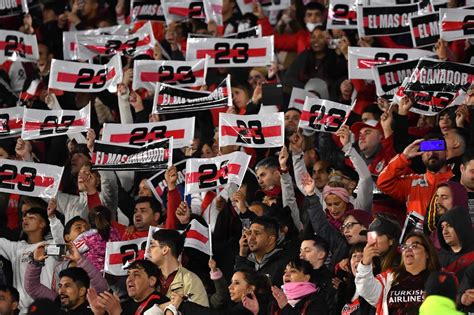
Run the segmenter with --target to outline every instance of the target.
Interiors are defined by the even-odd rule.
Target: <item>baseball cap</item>
[[[397,242],[400,237],[401,231],[400,225],[395,221],[383,215],[378,215],[370,224],[367,230],[361,231],[359,235],[367,235],[367,232],[372,232],[372,231],[376,232],[379,236],[382,235],[387,235],[391,239],[397,240]]]
[[[358,140],[361,129],[366,128],[370,128],[375,129],[380,131],[383,136],[383,130],[379,122],[375,120],[368,120],[364,122],[358,122],[354,123],[351,127],[351,130],[354,134],[356,140],[357,138]]]

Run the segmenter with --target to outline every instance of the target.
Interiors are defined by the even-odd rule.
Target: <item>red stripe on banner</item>
[[[336,117],[329,115],[325,114],[322,119],[318,120],[314,120],[315,125],[316,124],[327,125],[332,124],[335,119],[340,119],[340,117]],[[302,111],[300,120],[307,121],[309,122],[311,117],[316,116],[320,116],[320,112],[310,113],[312,112],[306,111]]]
[[[365,59],[358,59],[357,62],[357,67],[360,69],[370,69],[376,65],[384,64],[388,64],[397,63],[403,60],[385,60]]]
[[[71,42],[70,45],[70,51],[75,51],[77,46],[76,42]]]
[[[31,186],[30,180],[34,177],[30,174],[25,175],[23,174],[17,173],[16,177],[12,179],[7,178],[10,177],[14,174],[10,172],[0,172],[0,176],[4,177],[3,178],[2,182],[5,183],[18,184],[23,184],[23,186]],[[45,187],[49,187],[53,185],[55,181],[53,177],[45,177],[37,175],[33,178],[34,186]]]
[[[186,238],[189,238],[197,240],[203,243],[204,244],[208,242],[208,237],[207,237],[196,230],[194,230],[190,229],[186,234]]]
[[[231,174],[235,175],[239,174],[239,173],[241,166],[240,164],[230,163],[229,162],[226,169],[224,168],[219,169],[215,177],[205,181],[206,182],[210,182],[214,181],[227,174]],[[204,175],[210,174],[210,172],[198,173],[200,172],[192,172],[188,174],[186,174],[186,184],[190,184],[198,182],[200,177]]]
[[[8,127],[11,129],[21,129],[22,127],[23,121],[21,120],[13,119],[8,121]],[[4,132],[3,128],[4,124],[0,124],[0,132]]]
[[[250,128],[244,129],[246,128],[241,128],[234,126],[222,126],[221,129],[222,136],[238,136],[240,130],[241,131],[246,131],[246,133],[241,135],[247,136],[245,137],[255,136],[255,129]],[[265,138],[270,137],[277,137],[281,136],[281,126],[271,126],[267,127],[262,127],[262,133]]]
[[[296,99],[295,97],[294,102],[295,103],[304,105],[304,99]]]
[[[130,139],[133,136],[129,134],[112,134],[110,137],[110,142],[119,143],[129,143]],[[165,137],[164,138],[168,138],[172,137],[176,140],[177,139],[183,139],[185,135],[185,130],[183,129],[179,129],[177,130],[170,130],[165,133]],[[145,138],[135,141],[136,143],[140,143],[145,142],[162,139],[164,139],[156,136],[156,133],[152,132],[154,133],[148,133]]]
[[[134,49],[138,47],[144,46],[149,44],[151,40],[149,35],[145,35],[144,39],[140,40],[134,45],[127,43],[123,43],[116,49],[112,49],[115,51],[122,51],[130,48]],[[102,46],[88,45],[84,46],[90,50],[100,53],[105,53],[107,50],[111,49],[110,47]]]
[[[463,30],[463,26],[465,25],[468,26],[472,26],[474,23],[474,22],[470,22],[464,23],[461,21],[443,21],[441,24],[442,31],[454,31]]]
[[[336,15],[338,15],[337,19],[339,20],[340,19],[354,20],[357,18],[356,11],[350,11],[346,13],[346,10],[340,9],[336,9],[338,10],[334,10],[333,16]],[[344,14],[345,14],[345,16],[341,16]]]
[[[177,15],[180,16],[187,17],[191,14],[189,13],[197,12],[201,12],[202,9],[199,7],[194,8],[190,9],[177,7],[170,7],[169,10],[169,14]]]
[[[48,122],[48,123],[33,121],[26,121],[25,124],[25,130],[31,131],[32,130],[37,130],[45,128],[67,127],[78,126],[85,126],[86,122],[87,122],[86,118],[83,118],[76,120],[71,123],[58,123]]]
[[[169,72],[162,73],[154,72],[141,72],[140,75],[140,80],[144,82],[161,82],[160,79],[163,76],[169,76]],[[187,74],[188,73],[175,73],[172,80],[168,80],[165,82],[171,82],[178,81],[184,79]],[[204,75],[204,70],[199,70],[195,72],[193,72],[193,75],[197,78],[202,78]]]
[[[118,253],[114,253],[109,255],[109,265],[123,264],[123,258],[131,256],[132,252],[134,254],[136,253],[134,251],[130,251],[123,254]],[[144,259],[145,250],[139,250],[138,252],[138,256],[133,260],[140,259]]]
[[[217,53],[220,52],[228,52],[223,50],[203,49],[205,50],[197,50],[196,53],[196,57],[200,59],[202,59],[206,57],[206,55],[210,55],[211,58],[214,58]],[[245,55],[251,57],[265,57],[266,55],[266,48],[249,48],[245,54]],[[225,59],[230,59],[234,57],[242,57],[241,53],[245,51],[244,50],[238,49],[230,49],[227,55],[219,57]]]
[[[381,84],[381,85],[385,85],[386,83],[385,75],[381,75],[379,76],[379,80]]]
[[[11,49],[10,50],[10,51],[19,52],[23,52],[27,54],[32,54],[33,50],[32,46],[22,45],[21,45],[18,43],[15,48]],[[0,41],[0,50],[5,50],[6,47],[9,43],[10,45],[14,44],[14,42],[10,42]]]
[[[89,78],[89,76],[85,76],[72,73],[58,72],[56,81],[61,82],[72,83],[76,83],[78,78]],[[100,83],[102,82],[101,75],[97,75],[92,77],[89,81],[86,81],[82,82],[83,84]],[[106,82],[115,76],[115,68],[113,68],[107,73],[106,78]]]

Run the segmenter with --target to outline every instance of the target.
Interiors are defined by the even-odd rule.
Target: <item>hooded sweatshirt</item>
[[[461,260],[458,259],[471,252],[474,252],[474,231],[468,211],[462,207],[456,206],[445,213],[439,220],[437,231],[441,249],[438,255],[442,267],[445,268],[456,261],[461,264]],[[449,245],[445,242],[441,225],[444,221],[453,227],[461,243],[462,248],[458,253],[454,253]],[[453,270],[456,274],[459,280],[461,280],[465,269],[458,266]]]

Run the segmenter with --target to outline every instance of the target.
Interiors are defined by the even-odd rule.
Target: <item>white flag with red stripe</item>
[[[119,54],[130,57],[135,57],[153,50],[156,41],[153,34],[151,23],[146,23],[135,33],[128,35],[76,35],[76,41],[78,44],[77,54],[79,59],[89,59],[99,55],[111,56],[112,55]]]
[[[187,86],[200,86],[205,84],[205,79],[207,74],[208,56],[204,59],[195,61],[151,60],[138,60],[134,62],[132,89],[136,90],[140,88],[144,88],[154,92],[156,87],[156,82],[165,83],[170,85]]]
[[[21,132],[23,121],[23,115],[24,107],[18,107],[6,108],[0,108],[0,139],[12,137],[19,135]]]
[[[162,0],[161,3],[166,22],[167,25],[173,22],[177,22],[192,19],[205,20],[204,5],[202,1],[184,0]]]
[[[193,219],[190,223],[188,230],[186,232],[186,236],[184,244],[184,247],[188,247],[196,249],[208,255],[212,256],[212,251],[209,230],[209,228],[204,226],[195,219]]]
[[[233,153],[212,158],[206,159],[188,159],[186,163],[185,194],[189,194],[213,190],[217,188],[225,186],[230,182],[240,185],[245,175],[251,157],[243,152],[233,152]]]
[[[0,159],[0,192],[24,195],[43,198],[52,198],[56,196],[59,186],[64,168],[47,164],[20,161],[14,160]]]
[[[145,253],[147,241],[146,237],[142,238],[134,239],[125,241],[113,242],[107,242],[106,245],[105,257],[104,266],[104,271],[109,274],[117,276],[126,276],[128,271],[124,268],[131,264],[133,261],[145,258]]]
[[[206,23],[210,23],[208,22],[213,21],[219,26],[223,26],[223,19],[222,12],[223,4],[223,0],[203,0],[205,14],[206,16]]]
[[[316,131],[334,133],[345,123],[351,111],[353,106],[351,106],[334,102],[317,98],[313,98],[307,97],[304,105],[299,124],[300,128],[316,130]]]
[[[118,84],[122,81],[122,67],[120,55],[116,55],[105,65],[101,65],[82,63],[53,59],[50,72],[48,87],[51,89],[56,89],[65,91],[93,93],[102,91],[106,89],[114,90]]]
[[[104,124],[102,139],[104,141],[114,143],[136,145],[140,145],[162,139],[173,137],[173,148],[181,148],[191,146],[194,135],[195,116],[189,118],[185,118],[159,122],[130,124]]]
[[[187,38],[186,61],[203,59],[208,55],[210,56],[209,67],[247,67],[266,66],[271,64],[274,61],[273,36],[265,36],[267,37],[239,39],[229,38]]]
[[[77,52],[78,46],[76,36],[81,35],[127,35],[128,33],[129,25],[116,25],[114,26],[94,29],[90,30],[82,31],[71,31],[63,32],[63,60],[77,60],[78,58]]]
[[[439,11],[441,31],[440,36],[442,40],[448,41],[452,41],[462,39],[470,38],[474,38],[474,9],[469,10],[465,9],[447,9],[443,8]]]
[[[258,1],[264,10],[272,11],[283,10],[289,8],[291,4],[291,0],[266,0],[262,1]],[[253,4],[255,3],[255,0],[237,0],[237,4],[242,14],[251,13],[252,13]]]
[[[299,88],[293,87],[291,95],[289,104],[289,108],[296,108],[302,112],[303,108],[306,97],[313,97],[317,98],[315,95],[303,89]]]
[[[14,61],[34,61],[39,59],[38,45],[36,35],[28,35],[20,32],[7,30],[0,30],[0,61],[6,60],[6,59]]]
[[[360,79],[373,80],[373,75],[372,68],[377,65],[384,64],[391,64],[412,59],[418,59],[422,57],[433,55],[431,51],[416,49],[391,49],[383,48],[361,47],[349,47],[349,59],[348,63],[349,69],[349,79]]]
[[[239,145],[244,147],[263,148],[280,147],[284,145],[284,115],[281,111],[277,113],[252,115],[240,115],[220,113],[219,118],[219,146],[235,145]]]
[[[20,100],[30,100],[34,98],[38,98],[45,87],[45,82],[40,79],[36,79],[31,81],[26,91],[22,91],[19,96]]]
[[[24,112],[21,139],[28,140],[64,135],[75,134],[87,131],[90,127],[90,104],[79,111],[69,110],[42,110],[25,108]]]

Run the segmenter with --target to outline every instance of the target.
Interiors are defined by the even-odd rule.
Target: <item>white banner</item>
[[[299,88],[293,87],[291,95],[289,104],[289,108],[296,108],[301,111],[303,110],[304,104],[306,97],[313,97],[318,98],[315,95],[303,89]]]
[[[0,159],[0,192],[24,195],[43,198],[52,198],[56,196],[60,183],[63,171],[63,169],[65,168],[47,164],[20,161],[14,160]]]
[[[112,124],[106,123],[103,128],[102,141],[124,144],[136,145],[140,145],[162,139],[173,137],[173,148],[181,148],[191,146],[194,135],[195,116],[189,118],[185,118],[159,122],[130,124]]]
[[[173,22],[178,22],[190,19],[196,19],[205,20],[204,5],[202,1],[184,0],[162,0],[161,3],[166,22],[168,25]]]
[[[126,276],[128,271],[124,268],[130,265],[133,261],[145,258],[145,253],[147,242],[147,237],[140,238],[126,241],[112,242],[107,242],[106,247],[104,267],[104,271],[109,274],[117,276]]]
[[[77,46],[76,36],[81,35],[127,35],[128,31],[129,25],[116,25],[114,26],[94,29],[83,31],[67,31],[63,32],[63,60],[77,60],[78,58],[77,52],[78,44]]]
[[[23,123],[23,107],[17,107],[7,108],[0,108],[0,139],[18,136],[21,132],[22,127]]]
[[[255,2],[261,3],[260,4],[264,10],[271,11],[275,11],[288,9],[291,5],[291,0],[257,0],[259,1],[251,0],[237,0],[237,4],[242,13],[242,14],[251,13],[252,13],[252,7]]]
[[[187,86],[199,86],[204,85],[207,73],[207,66],[209,58],[206,55],[206,58],[198,61],[152,60],[138,60],[134,62],[133,77],[133,82],[132,86],[133,90],[144,88],[150,91],[155,91],[156,85],[157,82],[166,83],[170,85]]]
[[[28,13],[28,0],[2,0],[4,1],[0,1],[0,18],[4,18],[21,15],[23,13]]]
[[[447,41],[451,41],[470,38],[474,38],[474,10],[460,9],[447,9],[443,8],[439,10],[441,31],[440,35],[441,39]]]
[[[300,128],[316,130],[316,131],[334,133],[345,123],[351,111],[353,106],[351,106],[317,98],[311,98],[307,97],[305,101],[304,108],[302,112],[299,124]]]
[[[54,59],[52,60],[50,73],[48,87],[52,89],[74,92],[83,92],[90,93],[99,92],[107,89],[111,90],[116,89],[116,85],[122,81],[122,67],[120,55],[116,55],[105,65],[100,65],[65,61]]]
[[[209,67],[253,67],[270,65],[274,61],[273,40],[273,36],[266,36],[268,37],[256,38],[237,39],[221,38],[188,38],[187,43],[186,60],[199,60],[205,58],[206,54],[210,56]]]
[[[90,59],[98,55],[102,55],[109,56],[119,54],[131,57],[135,57],[148,51],[153,49],[156,41],[153,34],[153,30],[150,21],[141,27],[137,32],[129,35],[76,35],[76,41],[78,44],[77,54],[79,59]]]
[[[330,0],[328,14],[327,29],[357,29],[357,9],[356,0]]]
[[[189,229],[186,232],[186,236],[184,244],[184,247],[194,248],[208,255],[212,255],[211,241],[208,227],[204,226],[195,219],[193,219],[190,223]]]
[[[429,51],[417,49],[391,49],[383,48],[361,47],[349,47],[349,79],[362,79],[373,80],[373,74],[372,69],[375,65],[386,64],[391,64],[412,59],[418,59],[422,57],[434,55]]]
[[[234,152],[229,154],[207,159],[188,159],[186,162],[185,195],[212,190],[227,185],[230,181],[240,186],[240,185],[245,175],[251,157],[243,152]]]
[[[244,147],[263,148],[280,147],[284,145],[284,115],[281,111],[277,113],[253,115],[239,115],[223,113],[219,113],[219,146],[235,145],[239,145]]]
[[[90,127],[90,102],[88,105],[79,111],[69,110],[42,110],[25,108],[24,112],[21,138],[25,140],[29,140],[57,136],[75,134],[87,131]]]
[[[203,0],[205,14],[206,16],[206,23],[210,23],[208,22],[213,21],[219,26],[223,26],[222,7],[223,9],[223,0]]]
[[[29,35],[20,32],[7,30],[0,30],[0,61],[6,60],[6,59],[14,61],[24,61],[28,62],[35,61],[39,59],[38,45],[36,35]]]

